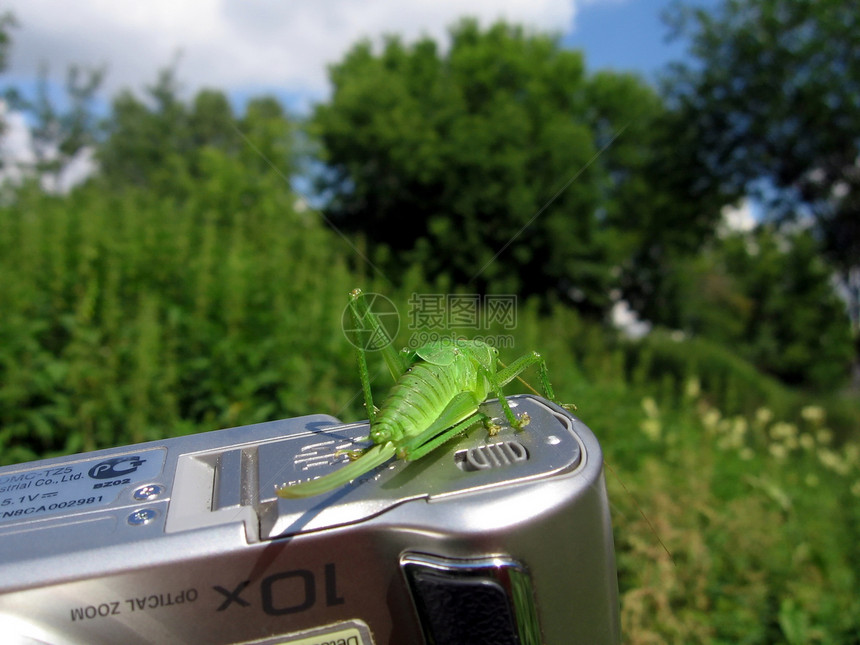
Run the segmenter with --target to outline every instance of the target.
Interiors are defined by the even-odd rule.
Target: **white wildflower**
[[[652,397],[644,397],[641,404],[646,416],[652,419],[659,416],[659,409],[655,401]]]
[[[785,459],[788,455],[788,450],[783,444],[779,443],[774,443],[769,446],[769,451],[772,456],[776,459],[781,461]]]
[[[643,419],[640,424],[640,428],[642,431],[650,440],[655,441],[659,440],[662,430],[661,422],[657,419]]]
[[[827,448],[820,448],[817,453],[820,461],[824,467],[829,469],[841,475],[847,475],[850,470],[850,466],[843,460],[837,452]]]
[[[685,390],[686,396],[691,399],[696,399],[699,395],[701,391],[701,386],[700,382],[698,378],[693,377],[689,379],[686,383]]]
[[[813,405],[803,407],[800,413],[802,418],[808,422],[817,425],[819,425],[824,422],[826,415],[825,411],[822,407]]]
[[[755,416],[755,420],[758,425],[763,426],[767,425],[773,418],[773,414],[771,410],[767,408],[761,407],[756,410]]]
[[[782,422],[776,422],[770,429],[771,438],[775,440],[784,440],[790,437],[793,437],[797,435],[797,427],[793,424]]]
[[[719,423],[721,416],[719,411],[715,409],[711,408],[706,410],[702,416],[702,422],[705,427],[709,430],[713,431]]]
[[[748,429],[748,424],[745,418],[741,416],[736,416],[733,420],[731,431],[732,436],[740,439],[744,437]]]

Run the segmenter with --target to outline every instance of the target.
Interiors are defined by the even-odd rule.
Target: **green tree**
[[[687,262],[679,276],[680,301],[684,303],[680,326],[686,331],[723,343],[763,370],[792,385],[822,389],[837,387],[846,381],[854,351],[844,303],[834,290],[832,270],[822,257],[819,243],[809,231],[790,234],[778,233],[768,227],[762,227],[751,233],[733,233],[715,241],[703,253]]]
[[[220,93],[208,92],[199,95],[193,104],[200,112],[198,133],[192,132],[192,109],[180,99],[180,89],[174,70],[169,68],[160,71],[156,83],[146,88],[146,99],[140,99],[130,90],[125,90],[114,98],[110,117],[106,121],[106,138],[98,152],[102,175],[113,185],[129,184],[159,191],[182,184],[182,180],[194,170],[193,152],[206,144],[218,122],[232,122],[232,113],[226,100]]]
[[[731,197],[756,190],[781,220],[812,217],[826,253],[851,291],[853,320],[860,321],[860,166],[860,57],[857,52],[860,17],[856,3],[839,0],[726,0],[713,12],[678,3],[668,17],[677,35],[688,38],[693,62],[676,66],[669,79],[669,99],[693,134],[691,153],[706,171],[701,178]]]
[[[696,154],[695,135],[678,113],[665,109],[657,119],[650,121],[647,133],[640,135],[644,160],[627,168],[627,177],[619,203],[627,217],[616,220],[617,226],[626,231],[631,242],[620,276],[624,298],[641,317],[654,323],[675,328],[682,326],[682,313],[685,309],[684,296],[677,289],[678,275],[712,238],[721,220],[726,198],[715,186],[701,180],[706,172]]]
[[[463,21],[451,30],[451,47],[443,54],[429,38],[408,46],[392,36],[378,55],[368,42],[358,44],[330,72],[333,88],[332,100],[318,107],[311,123],[327,167],[320,183],[329,199],[326,213],[338,228],[364,236],[375,249],[374,259],[392,277],[409,264],[419,262],[430,276],[445,275],[476,290],[504,290],[572,299],[595,313],[607,309],[611,289],[619,285],[619,270],[637,250],[643,232],[668,212],[642,209],[662,187],[644,180],[663,107],[653,90],[631,75],[607,73],[586,76],[581,53],[563,50],[556,39],[502,23],[483,31],[472,21]]]
[[[147,89],[144,100],[125,90],[114,99],[111,114],[106,123],[106,137],[97,152],[103,178],[109,186],[136,186],[184,200],[203,198],[207,191],[198,190],[200,183],[212,179],[213,165],[219,157],[242,161],[248,169],[275,175],[283,190],[290,191],[285,179],[293,170],[293,128],[280,105],[272,98],[257,98],[249,102],[243,116],[236,115],[222,91],[203,89],[188,102],[181,100],[179,84],[172,69],[161,71],[156,83]],[[228,207],[222,203],[219,210]]]
[[[30,130],[37,161],[37,170],[40,174],[59,173],[82,149],[95,145],[98,135],[98,122],[94,108],[95,95],[102,83],[105,72],[105,68],[89,68],[73,65],[67,69],[65,89],[69,107],[65,109],[58,108],[50,93],[49,70],[47,65],[41,65],[36,94],[32,101],[15,92],[16,100],[12,101],[15,107],[32,115],[34,123]]]

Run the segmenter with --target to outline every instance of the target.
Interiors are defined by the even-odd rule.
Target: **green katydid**
[[[545,360],[535,351],[504,366],[499,362],[497,349],[479,340],[432,341],[414,350],[396,351],[389,343],[381,351],[395,383],[379,411],[373,405],[365,350],[356,344],[361,383],[370,424],[370,439],[374,444],[365,450],[350,452],[351,461],[338,470],[310,481],[276,487],[277,495],[284,498],[306,497],[326,492],[345,484],[395,457],[409,461],[417,460],[476,423],[483,422],[491,436],[500,430],[480,408],[490,394],[497,396],[504,415],[510,426],[519,430],[529,423],[528,415],[515,416],[502,391],[503,387],[533,365],[538,367],[541,386],[545,397],[558,403],[549,380]],[[385,332],[378,317],[370,310],[360,289],[350,292],[349,307],[356,327],[377,336]]]

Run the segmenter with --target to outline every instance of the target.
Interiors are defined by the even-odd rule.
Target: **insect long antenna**
[[[536,395],[540,396],[540,395],[537,390],[521,377],[517,376],[516,378],[528,389],[533,393]]]
[[[604,465],[612,474],[622,487],[633,503],[639,513],[642,517],[657,540],[672,562],[673,566],[677,566],[673,556],[660,537],[658,533],[653,525],[646,515],[633,494],[627,487],[608,462],[604,459]]]

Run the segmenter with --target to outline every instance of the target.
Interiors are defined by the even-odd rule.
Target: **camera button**
[[[494,557],[475,560],[456,560],[418,554],[409,554],[403,557],[402,562],[412,593],[416,609],[427,640],[438,645],[524,645],[541,642],[530,578],[519,563],[504,557]]]

